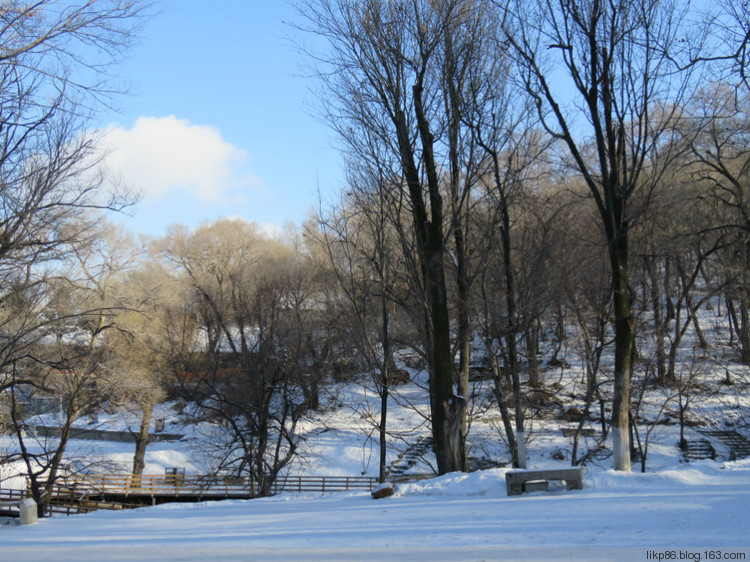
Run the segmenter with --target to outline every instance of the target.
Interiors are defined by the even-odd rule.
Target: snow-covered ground
[[[675,420],[676,400],[668,390],[651,389],[645,394],[639,414],[640,438],[650,437],[647,473],[613,473],[610,457],[595,455],[584,471],[584,490],[547,492],[507,498],[503,467],[399,485],[394,496],[374,501],[369,494],[285,495],[264,499],[196,504],[171,504],[123,512],[100,512],[69,517],[54,517],[25,528],[10,522],[0,526],[0,561],[30,559],[53,560],[514,560],[750,560],[750,459],[734,461],[720,448],[717,461],[684,462],[677,446],[679,432]],[[377,396],[355,383],[329,387],[324,410],[302,423],[301,459],[289,470],[293,474],[344,475],[377,474],[377,442],[372,421],[377,412]],[[570,466],[571,438],[562,436],[561,428],[575,425],[560,419],[563,408],[582,401],[581,378],[574,369],[567,374],[548,373],[548,385],[564,403],[531,416],[528,446],[530,468]],[[687,438],[697,438],[699,427],[737,428],[750,417],[749,369],[730,364],[733,385],[722,387],[717,381],[725,376],[724,367],[706,372],[689,411],[690,422],[703,425],[687,428]],[[187,434],[183,441],[154,443],[148,447],[146,473],[163,474],[166,467],[184,467],[188,473],[204,472],[207,461],[201,452],[203,427],[184,425],[178,404],[164,404],[154,415],[166,421],[166,432]],[[388,461],[393,461],[430,430],[423,418],[427,395],[418,383],[400,387],[390,406],[389,426],[392,431]],[[495,407],[475,416],[470,435],[471,457],[508,461]],[[133,444],[74,440],[69,455],[128,471],[132,460]],[[81,425],[117,430],[134,429],[138,419],[119,412],[101,413],[96,421],[81,420]],[[432,463],[429,454],[412,472],[429,473]],[[582,451],[594,445],[595,437],[582,440]],[[13,438],[5,436],[2,447],[14,448]],[[487,388],[477,387],[477,396],[490,394]],[[0,485],[11,488],[15,479],[5,480]],[[598,431],[596,419],[586,425]]]
[[[426,482],[399,486],[396,496],[374,501],[368,494],[284,495],[265,499],[194,504],[170,504],[124,512],[101,512],[85,515],[47,519],[28,527],[0,526],[1,558],[7,560],[246,560],[658,560],[653,553],[661,553],[666,559],[716,560],[715,554],[750,556],[750,460],[721,463],[705,461],[677,466],[673,469],[647,474],[586,470],[584,490],[506,497],[502,468],[466,474],[448,475]]]

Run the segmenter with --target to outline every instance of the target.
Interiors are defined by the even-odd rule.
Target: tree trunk
[[[515,281],[512,262],[509,211],[502,185],[498,183],[501,199],[501,208],[502,224],[500,231],[503,250],[503,261],[506,290],[506,302],[508,321],[506,345],[508,360],[508,367],[512,383],[514,400],[517,458],[517,468],[526,468],[524,417],[522,400],[518,359],[518,351],[517,336],[519,332],[518,325],[518,318],[515,287]],[[496,162],[496,175],[499,169]]]
[[[17,436],[22,458],[24,462],[29,480],[29,489],[34,500],[37,506],[37,513],[39,517],[43,517],[44,513],[43,492],[38,478],[38,474],[33,470],[32,457],[26,446],[25,438],[23,436],[23,424],[18,414],[16,397],[15,386],[10,386],[11,405],[10,412],[13,429]]]
[[[666,350],[665,346],[666,328],[664,316],[662,304],[662,297],[664,296],[660,290],[659,283],[659,274],[657,258],[654,256],[646,256],[645,261],[646,269],[649,281],[649,289],[652,308],[654,329],[654,335],[656,347],[656,363],[657,379],[660,385],[665,385],[667,373],[666,366]]]
[[[465,414],[465,399],[453,394],[453,356],[451,352],[450,327],[444,278],[442,249],[429,244],[427,254],[430,265],[428,269],[427,286],[431,317],[431,347],[430,352],[432,363],[430,377],[432,425],[434,444],[439,474],[462,470],[465,465],[465,448],[464,437],[461,433],[462,419]]]
[[[495,352],[493,348],[492,339],[489,337],[485,337],[485,347],[493,374],[494,392],[498,406],[508,442],[508,446],[511,454],[511,462],[514,467],[518,467],[518,451],[515,434],[513,428],[510,416],[505,400],[505,394],[502,387],[503,383]]]
[[[631,468],[630,433],[629,429],[630,413],[631,386],[630,382],[632,353],[634,348],[634,332],[630,312],[630,303],[628,285],[628,274],[627,225],[625,224],[614,237],[610,237],[609,252],[612,272],[615,333],[614,390],[612,417],[612,435],[615,470],[630,472]]]
[[[390,321],[385,285],[384,256],[381,255],[381,280],[383,284],[381,287],[381,309],[382,323],[381,342],[383,350],[383,366],[381,371],[380,392],[381,403],[380,408],[379,435],[379,482],[384,483],[386,478],[387,462],[387,425],[388,403],[391,364],[393,366],[393,356],[390,338]]]
[[[591,367],[591,360],[586,364],[587,384],[587,388],[583,413],[578,423],[574,436],[571,457],[571,462],[572,466],[576,466],[580,464],[583,459],[578,459],[578,452],[580,437],[585,423],[588,418],[596,391],[598,385],[596,372]],[[591,348],[587,341],[586,346],[587,354],[592,353]]]
[[[708,342],[701,328],[699,319],[698,314],[698,310],[693,306],[692,301],[688,292],[686,292],[686,302],[688,310],[691,315],[696,337],[699,343],[699,347],[704,350],[707,350],[709,346]]]
[[[145,455],[149,437],[149,430],[154,408],[154,404],[148,403],[143,406],[141,421],[139,431],[136,435],[135,442],[135,449],[132,474],[134,475],[142,475],[145,467]]]
[[[531,319],[530,325],[525,334],[527,359],[528,363],[528,378],[529,386],[536,388],[541,386],[538,357],[539,349],[540,322],[538,318]]]
[[[460,159],[461,97],[456,87],[458,80],[456,75],[458,60],[453,45],[453,30],[449,29],[444,33],[445,49],[445,93],[446,113],[449,117],[448,122],[448,135],[450,170],[450,192],[454,242],[455,246],[458,320],[457,343],[459,358],[459,366],[457,379],[458,395],[465,404],[469,391],[469,379],[471,347],[470,343],[472,335],[469,305],[470,281],[464,218],[466,217],[469,188],[461,189]],[[460,439],[465,441],[468,428],[467,416],[464,409],[460,423]],[[466,456],[462,453],[461,466],[462,471],[468,470]]]
[[[387,467],[387,425],[388,403],[388,386],[384,386],[381,390],[380,395],[380,410],[379,433],[379,483],[384,483],[386,479]]]
[[[413,87],[414,108],[417,119],[422,149],[423,164],[426,171],[429,200],[429,216],[423,194],[421,175],[417,167],[404,111],[397,112],[395,119],[402,166],[408,189],[412,210],[413,229],[418,245],[421,271],[426,301],[426,329],[430,383],[430,398],[434,452],[440,474],[461,470],[465,465],[465,436],[461,434],[462,420],[466,413],[464,397],[456,396],[453,391],[453,357],[451,349],[451,330],[444,267],[443,205],[437,168],[433,151],[433,137],[422,104],[422,85],[418,84]]]
[[[739,324],[735,324],[738,329],[738,333],[737,333],[741,348],[741,362],[745,365],[750,365],[750,318],[748,312],[748,304],[745,298],[741,298],[739,304]]]
[[[481,285],[481,289],[484,311],[484,340],[487,357],[492,371],[494,386],[494,393],[501,415],[511,457],[512,466],[519,467],[518,450],[516,437],[506,402],[505,395],[503,388],[504,380],[503,374],[498,364],[496,352],[494,348],[494,337],[490,328],[491,324],[489,302],[486,285],[486,271],[482,274]]]
[[[459,359],[458,378],[457,384],[459,397],[465,402],[469,395],[469,378],[471,355],[471,341],[472,335],[469,306],[469,300],[470,284],[467,271],[468,267],[463,229],[457,225],[454,234],[456,246],[458,299],[458,322],[457,339]],[[465,410],[461,414],[460,429],[461,439],[465,441],[468,430],[468,422]],[[462,453],[461,468],[462,472],[468,470],[466,455]]]
[[[738,323],[737,318],[736,312],[732,298],[727,294],[725,294],[725,298],[727,311],[727,316],[729,327],[729,340],[728,344],[731,348],[734,344],[734,339],[735,333],[739,333]]]

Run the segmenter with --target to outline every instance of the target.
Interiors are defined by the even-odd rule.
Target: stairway
[[[716,451],[708,439],[699,439],[697,440],[687,440],[684,455],[688,461],[693,461],[709,459],[714,459],[716,456]]]
[[[403,477],[406,472],[418,463],[421,457],[431,451],[433,442],[431,437],[420,437],[417,442],[408,448],[405,452],[401,453],[397,459],[390,464],[386,476],[387,479],[397,479]]]
[[[710,439],[714,439],[719,441],[728,447],[730,451],[730,460],[734,460],[743,458],[750,457],[750,442],[742,435],[735,431],[707,430],[699,430],[700,433]]]

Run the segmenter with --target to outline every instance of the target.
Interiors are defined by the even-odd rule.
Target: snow
[[[113,560],[418,560],[645,560],[648,550],[674,550],[704,554],[708,550],[750,554],[750,460],[720,463],[709,461],[680,465],[658,473],[619,473],[598,469],[585,470],[584,489],[506,497],[503,468],[466,474],[450,474],[432,480],[398,486],[395,496],[375,501],[368,494],[288,495],[245,501],[227,501],[196,504],[170,504],[124,512],[104,512],[46,519],[31,527],[0,526],[3,560],[39,559],[88,561]]]
[[[399,484],[393,496],[375,501],[368,493],[286,494],[264,499],[164,505],[136,510],[50,518],[25,528],[8,519],[0,527],[0,561],[25,559],[90,561],[251,560],[667,560],[750,559],[750,459],[734,461],[718,446],[719,459],[685,463],[677,446],[679,428],[674,421],[675,400],[657,389],[645,392],[638,417],[641,438],[650,432],[646,472],[612,472],[610,456],[594,455],[584,469],[584,490],[561,490],[507,497],[504,477],[507,467]],[[300,458],[288,471],[295,475],[377,475],[377,395],[358,382],[325,388],[324,410],[300,422]],[[687,439],[701,438],[700,427],[735,429],[747,434],[750,406],[750,369],[717,357],[700,377],[705,390],[695,397],[688,414],[695,427],[686,428]],[[211,427],[204,424],[185,425],[181,405],[161,404],[154,416],[166,419],[166,432],[187,435],[182,441],[150,443],[146,455],[146,473],[161,474],[169,467],[185,467],[187,473],[204,473],[210,461],[202,451],[202,441],[211,439]],[[430,432],[424,419],[428,395],[418,382],[396,389],[389,404],[389,464]],[[576,426],[555,416],[530,413],[526,424],[529,468],[570,467],[572,438],[562,436],[561,428]],[[483,411],[480,397],[491,393],[480,386],[471,390],[476,414],[472,422],[469,445],[471,457],[508,460],[496,406]],[[133,444],[73,440],[68,455],[128,471],[132,462]],[[568,369],[546,373],[548,387],[563,398],[564,405],[581,404],[583,394],[580,364]],[[101,412],[96,427],[115,430],[136,429],[138,417],[131,412]],[[433,470],[434,458],[429,453],[408,472],[422,475]],[[5,466],[2,487],[20,487]],[[596,445],[596,437],[581,438],[581,452]],[[733,386],[720,386],[726,368],[731,370]],[[13,437],[3,437],[2,449],[15,447]],[[585,427],[600,432],[597,420],[590,420]],[[41,422],[53,424],[52,414]]]

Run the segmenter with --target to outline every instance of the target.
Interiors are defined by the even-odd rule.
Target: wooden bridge
[[[82,513],[86,513],[100,509],[114,510],[129,507],[142,507],[138,505],[128,506],[105,502],[87,502],[87,506],[80,502],[71,503],[63,498],[52,498],[49,503],[45,504],[44,509],[45,516],[49,516],[55,514],[70,515]],[[18,502],[32,495],[25,490],[5,489],[0,489],[0,516],[18,517],[20,511]]]
[[[45,509],[46,514],[59,513],[68,514],[83,513],[100,509],[125,509],[174,502],[193,502],[228,499],[251,499],[259,496],[259,487],[257,482],[250,478],[242,478],[196,475],[180,475],[91,474],[63,477],[56,480]],[[316,493],[358,491],[371,491],[377,484],[377,478],[364,476],[357,477],[345,476],[279,476],[273,484],[271,494],[286,492],[307,492]],[[15,515],[17,502],[31,494],[24,490],[0,489],[0,515]]]
[[[94,474],[61,478],[56,481],[54,491],[58,495],[104,499],[117,497],[136,501],[148,497],[150,503],[161,503],[162,499],[169,501],[195,501],[219,499],[250,499],[259,496],[259,484],[250,477],[230,477],[174,474],[170,475]],[[271,493],[275,494],[286,491],[300,492],[369,491],[377,484],[377,479],[372,477],[327,476],[279,476],[274,482]]]

